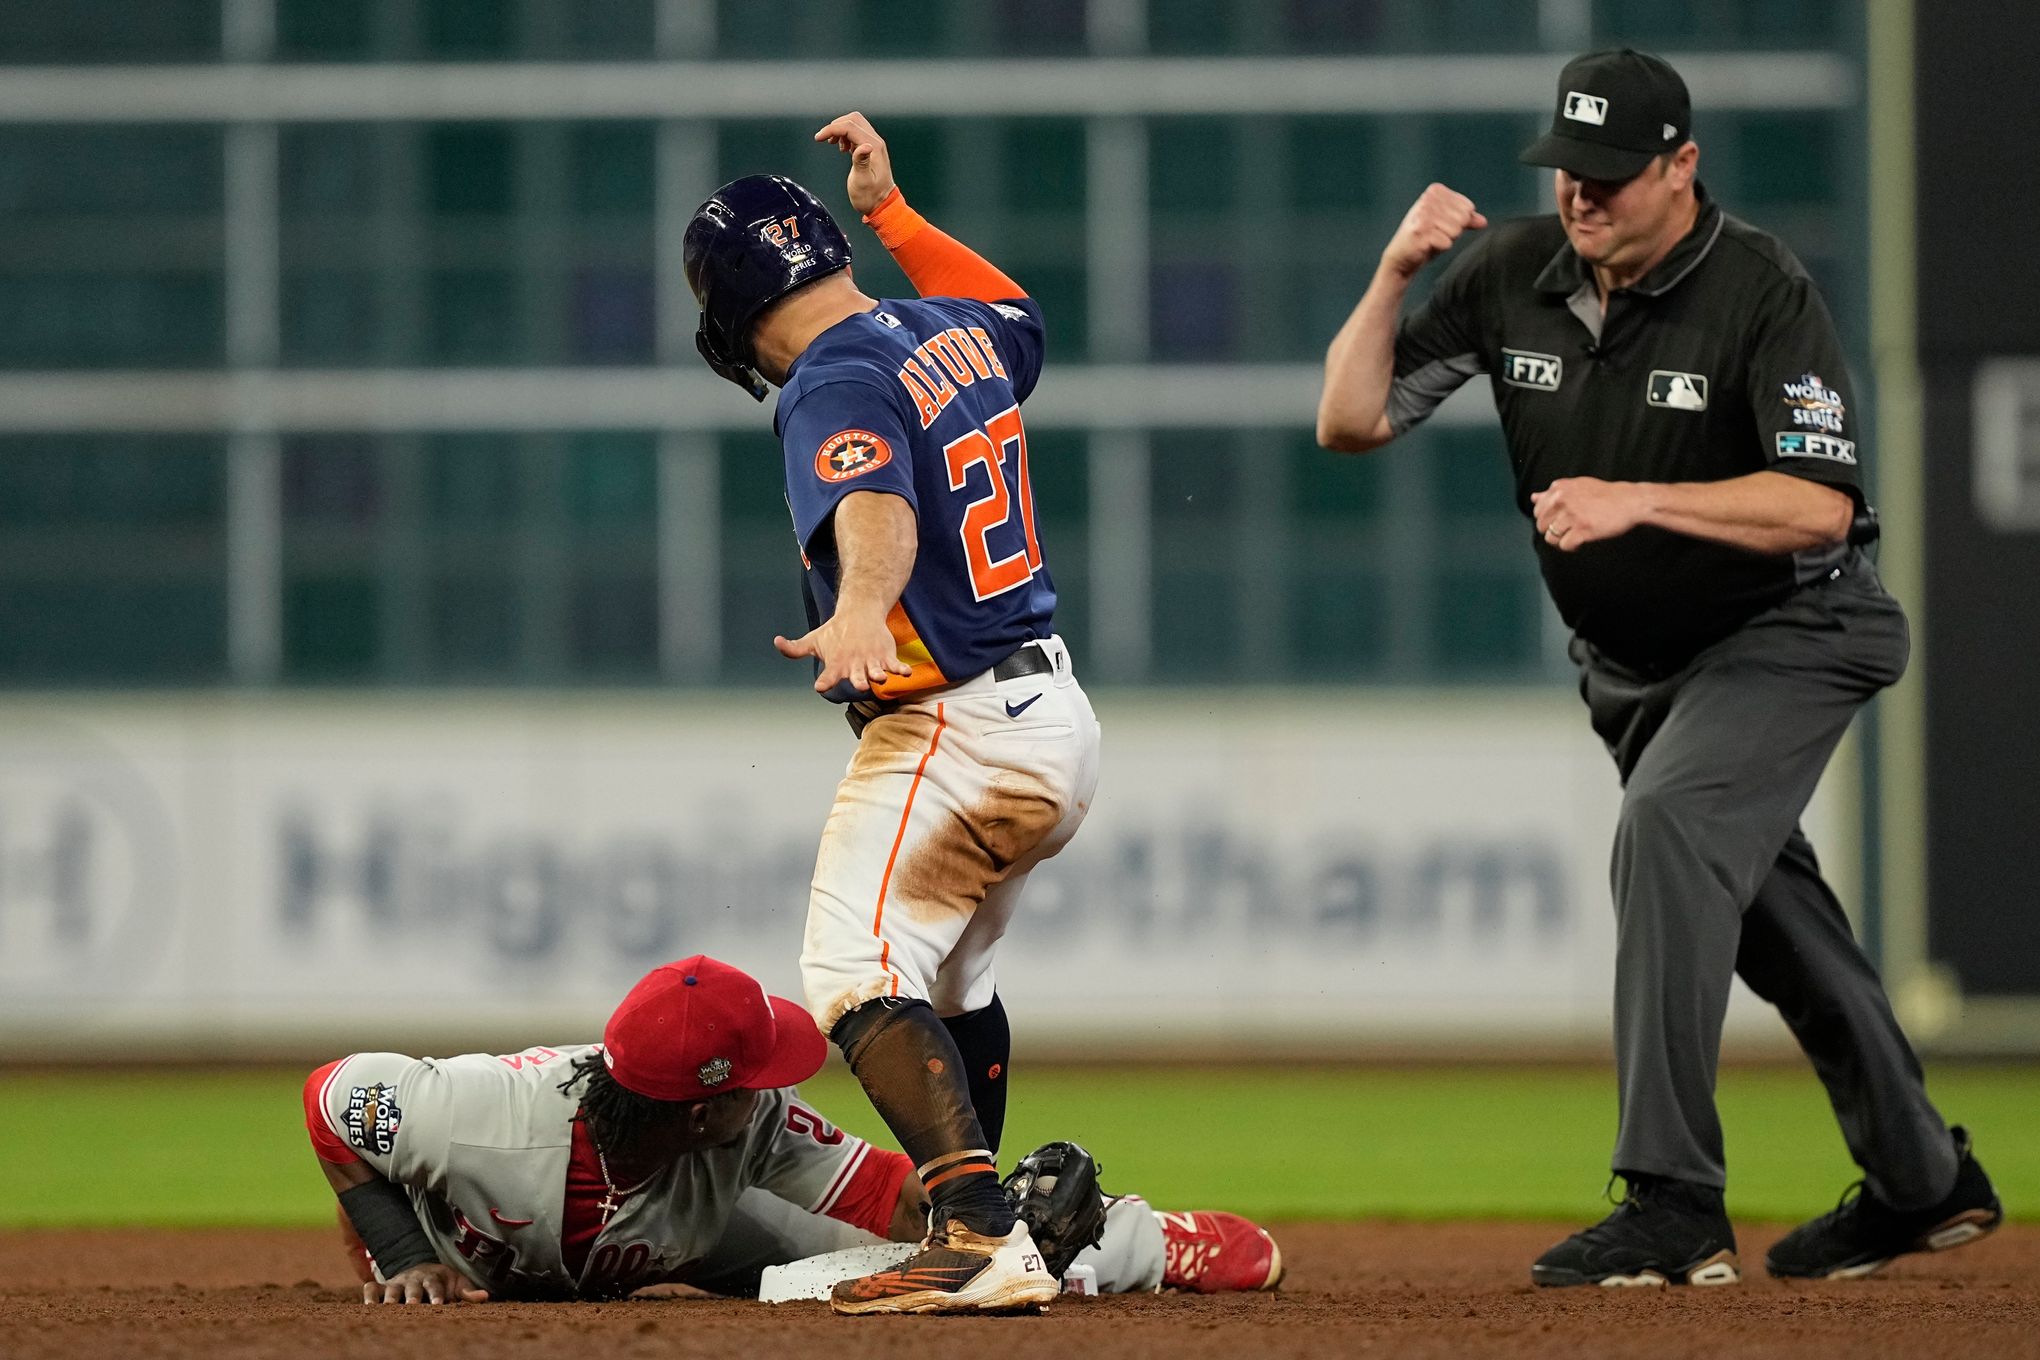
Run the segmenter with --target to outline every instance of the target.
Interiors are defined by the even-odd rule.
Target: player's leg
[[[1080,1252],[1072,1265],[1092,1267],[1101,1293],[1153,1292],[1165,1289],[1199,1293],[1272,1290],[1278,1287],[1286,1270],[1280,1249],[1267,1231],[1241,1215],[1220,1211],[1155,1211],[1141,1196],[1129,1195],[1108,1200],[1105,1233],[1098,1245]]]
[[[992,885],[937,973],[931,998],[964,1059],[974,1107],[995,1159],[1001,1144],[1010,1074],[1010,1029],[994,976],[994,954],[1021,902],[1032,869],[1065,847],[1081,826],[1094,796],[1098,777],[1098,725],[1087,700],[1064,666],[1057,670],[1048,695],[1036,700],[1042,681],[1033,677],[1002,683],[994,693],[998,710],[987,708],[985,723],[998,748],[1012,743],[1011,719],[1001,720],[1003,711],[1016,707],[1040,721],[1043,727],[1021,729],[1030,748],[1022,760],[1030,777],[1045,777],[1062,791],[1062,814],[1055,824]],[[1009,752],[996,748],[982,752],[984,763],[996,769],[1015,761]]]
[[[1031,1249],[999,1186],[990,1146],[973,1108],[964,1058],[930,1002],[936,977],[988,892],[1011,867],[1004,846],[1030,848],[1062,815],[1056,791],[1042,784],[1008,782],[996,798],[1002,824],[986,830],[991,773],[974,759],[970,729],[978,715],[944,701],[906,706],[867,725],[826,826],[811,897],[802,969],[810,1005],[928,1187],[936,1239],[912,1262],[913,1277],[892,1271],[845,1286],[857,1296],[833,1300],[840,1312],[1016,1306],[1052,1298],[1055,1281],[1036,1265],[1025,1268]]]
[[[993,951],[1009,923],[1027,875],[1019,871],[990,887],[931,984],[930,1000],[956,1046],[980,1126],[996,1166],[1004,1128],[1010,1064],[1011,1033],[1003,1002],[998,998],[993,970]]]
[[[1011,1035],[1004,1007],[997,994],[993,955],[1021,898],[1029,871],[1021,870],[992,886],[935,978],[930,999],[952,1037],[963,1061],[973,1105],[995,1162],[1003,1136],[1009,1078]]]
[[[994,991],[986,1004],[955,1014],[941,1016],[961,1059],[972,1106],[995,1164],[1001,1144],[1006,1110],[1011,1043],[1010,1027],[1002,1001]]]
[[[998,1185],[990,1145],[971,1100],[969,1064],[934,1008],[939,976],[968,933],[986,934],[1003,904],[986,905],[1019,856],[1029,851],[1063,818],[1062,796],[1048,779],[1016,780],[983,763],[975,745],[985,707],[952,698],[881,716],[868,725],[831,815],[817,864],[803,965],[810,1003],[924,1180],[938,1225],[954,1219],[981,1236],[1003,1236],[1014,1221]]]
[[[1098,1244],[1079,1253],[1073,1264],[1092,1269],[1100,1293],[1152,1293],[1166,1288],[1205,1293],[1275,1288],[1284,1273],[1280,1251],[1266,1232],[1238,1215],[1214,1212],[1170,1213],[1155,1211],[1140,1196],[1122,1196],[1107,1202],[1105,1233]],[[838,1221],[803,1211],[760,1189],[744,1191],[725,1231],[709,1253],[672,1281],[730,1297],[756,1297],[764,1269],[856,1247],[881,1245],[884,1240]]]
[[[971,1101],[969,1067],[931,1003],[963,940],[996,940],[1012,898],[997,889],[1028,865],[1068,822],[1076,802],[1088,803],[1096,762],[1096,723],[1065,668],[1022,710],[1028,730],[1019,730],[990,678],[874,720],[866,729],[833,811],[818,864],[803,965],[811,1004],[928,1187],[936,1236],[924,1254],[899,1269],[847,1285],[832,1301],[840,1312],[1014,1306],[1052,1297],[1053,1285],[999,1187],[992,1147]],[[990,1005],[990,992],[970,1005],[947,1007],[957,1013]]]
[[[1858,946],[1843,910],[1821,875],[1812,847],[1797,830],[1746,916],[1738,970],[1755,993],[1777,1006],[1823,1082],[1852,1156],[1865,1173],[1862,1190],[1773,1246],[1766,1262],[1773,1274],[1816,1277],[1863,1275],[1904,1252],[1943,1249],[1978,1239],[1996,1227],[2003,1216],[1989,1178],[1969,1151],[1966,1131],[1949,1129],[1927,1095],[1920,1065],[1892,1011],[1874,967]]]
[[[1168,1261],[1167,1243],[1160,1218],[1140,1196],[1130,1195],[1107,1199],[1105,1232],[1097,1245],[1083,1249],[1071,1265],[1089,1267],[1095,1272],[1100,1293],[1146,1293],[1161,1290]]]

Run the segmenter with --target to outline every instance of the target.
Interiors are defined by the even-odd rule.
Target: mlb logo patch
[[[1564,115],[1567,119],[1598,126],[1604,125],[1608,109],[1608,102],[1606,98],[1575,91],[1567,93]]]
[[[1509,385],[1539,391],[1554,392],[1559,389],[1562,379],[1562,362],[1557,356],[1504,348],[1501,378]]]
[[[1687,411],[1704,411],[1707,406],[1708,380],[1702,375],[1676,371],[1654,370],[1649,374],[1646,401],[1650,406]]]

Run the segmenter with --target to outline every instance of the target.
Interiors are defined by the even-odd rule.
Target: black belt
[[[1005,681],[1032,675],[1048,673],[1054,669],[1054,660],[1039,642],[1028,642],[991,667],[991,673],[995,681]]]
[[[1038,642],[1028,642],[991,667],[991,674],[996,682],[1052,672],[1054,668],[1054,660],[1043,645]],[[854,734],[860,737],[865,726],[876,716],[897,710],[902,700],[871,699],[846,704],[845,717]]]

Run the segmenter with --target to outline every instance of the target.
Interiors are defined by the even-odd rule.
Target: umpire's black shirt
[[[1611,294],[1603,317],[1591,271],[1570,247],[1557,215],[1508,221],[1480,233],[1447,268],[1429,299],[1402,319],[1387,417],[1398,435],[1422,421],[1446,395],[1477,373],[1489,374],[1524,515],[1531,516],[1530,494],[1570,475],[1617,481],[1709,482],[1771,469],[1835,486],[1862,500],[1849,414],[1850,388],[1833,322],[1805,270],[1778,240],[1722,212],[1695,183],[1702,202],[1695,226],[1646,277]],[[1848,549],[1836,544],[1789,555],[1761,555],[1648,526],[1565,553],[1535,537],[1542,575],[1558,610],[1576,633],[1616,660],[1652,670],[1675,668],[1755,615],[1839,564]]]

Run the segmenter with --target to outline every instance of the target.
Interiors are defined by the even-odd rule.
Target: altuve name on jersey
[[[989,336],[982,327],[953,327],[927,338],[902,365],[896,375],[916,404],[921,428],[927,429],[956,396],[959,388],[969,386],[979,379],[1008,378]]]

